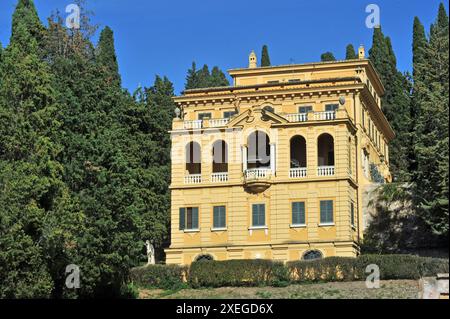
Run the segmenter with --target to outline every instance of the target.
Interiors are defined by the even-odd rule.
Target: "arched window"
[[[228,147],[226,142],[222,140],[218,140],[220,141],[216,141],[213,145],[212,153],[213,157],[213,173],[221,173],[228,172]]]
[[[334,166],[335,164],[334,147],[334,141],[333,137],[329,134],[325,133],[325,134],[320,135],[318,139],[318,166]]]
[[[195,262],[214,261],[213,260],[215,259],[209,254],[204,254],[197,256],[195,260]]]
[[[191,142],[186,145],[186,151],[185,149],[186,157],[186,169],[190,175],[197,174],[201,174],[201,146],[196,142]]]
[[[309,250],[305,252],[302,258],[303,260],[308,261],[314,260],[321,259],[323,258],[323,254],[318,250]]]
[[[302,136],[295,136],[291,139],[290,144],[290,149],[291,157],[290,155],[291,164],[290,164],[292,169],[295,168],[306,168],[307,166],[307,158],[306,141],[304,137]]]
[[[256,131],[249,135],[247,143],[248,143],[248,148],[247,167],[248,169],[261,168],[270,168],[270,140],[267,134],[260,131]]]

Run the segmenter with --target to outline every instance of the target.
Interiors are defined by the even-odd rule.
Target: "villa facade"
[[[200,259],[226,260],[231,259],[268,259],[287,261],[335,256],[357,256],[364,229],[364,197],[366,187],[371,184],[392,181],[389,169],[389,143],[395,136],[381,109],[381,97],[384,93],[384,88],[371,62],[364,57],[364,47],[359,49],[359,59],[340,61],[266,67],[257,67],[257,57],[253,52],[249,58],[249,67],[229,70],[234,85],[227,87],[188,90],[174,99],[179,111],[172,128],[171,235],[171,245],[166,251],[166,264],[187,264]]]

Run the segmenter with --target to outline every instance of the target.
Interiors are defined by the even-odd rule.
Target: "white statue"
[[[153,244],[148,240],[146,241],[147,259],[148,257],[147,265],[154,265],[155,263],[155,250]]]

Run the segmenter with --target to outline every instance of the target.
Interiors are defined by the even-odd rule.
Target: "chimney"
[[[360,45],[358,52],[358,58],[361,59],[365,59],[365,49],[363,45]]]
[[[253,50],[249,56],[249,68],[257,68],[257,57],[254,51]]]

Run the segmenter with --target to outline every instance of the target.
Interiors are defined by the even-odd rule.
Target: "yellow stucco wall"
[[[285,261],[300,260],[305,252],[312,249],[319,250],[323,256],[356,256],[359,251],[358,245],[363,235],[362,200],[364,186],[372,182],[365,164],[372,163],[376,165],[386,181],[390,182],[388,144],[393,135],[392,130],[381,112],[378,96],[383,95],[383,88],[371,64],[367,60],[301,66],[264,68],[230,70],[236,86],[228,88],[189,91],[175,99],[183,114],[183,119],[175,119],[172,132],[171,245],[166,251],[167,264],[189,264],[202,254],[210,254],[215,260],[264,258]],[[275,146],[275,174],[264,180],[266,190],[256,193],[249,191],[249,181],[245,178],[242,161],[242,147],[246,147],[248,136],[256,130],[265,132]],[[290,178],[290,140],[300,134],[306,141],[307,177]],[[215,183],[212,178],[212,144],[219,139],[226,141],[228,148],[228,181]],[[334,141],[334,173],[330,176],[318,176],[318,137],[325,133],[331,135]],[[192,140],[201,146],[201,183],[186,183],[185,147]],[[298,106],[313,105],[313,112],[323,112],[326,104],[340,104],[335,117],[327,120],[318,120],[311,114],[305,122],[288,121],[289,114],[297,113]],[[198,230],[179,230],[179,210],[183,207],[198,207]],[[266,229],[251,229],[252,204],[266,204]],[[320,200],[333,200],[334,225],[320,226]],[[306,225],[292,228],[291,204],[296,201],[304,201]],[[192,128],[192,121],[197,121],[199,113],[210,113],[213,120],[223,118],[223,112],[235,110],[239,113],[222,125],[212,125],[213,121],[206,120]],[[213,206],[226,206],[226,229],[213,230]],[[351,225],[350,202],[355,204],[355,224]],[[284,84],[288,79],[298,79],[312,82]],[[272,107],[273,112],[263,111],[266,106]],[[267,85],[267,81],[277,81],[281,83]]]

